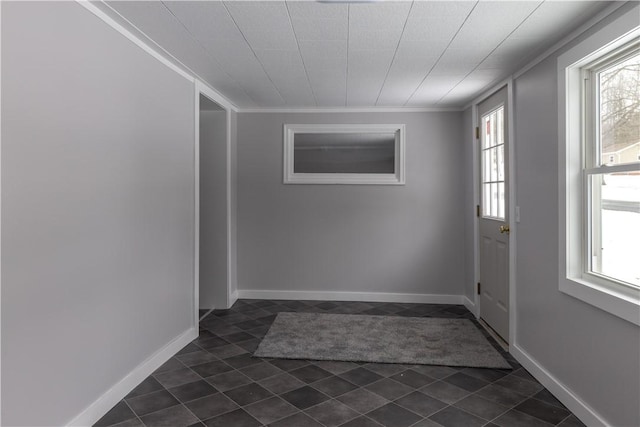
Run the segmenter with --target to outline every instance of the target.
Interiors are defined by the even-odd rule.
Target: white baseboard
[[[199,336],[197,328],[190,328],[147,359],[101,396],[66,425],[71,426],[89,426],[94,424],[147,377],[184,347]]]
[[[239,298],[239,294],[238,290],[236,290],[231,294],[229,296],[228,308],[231,308]]]
[[[283,300],[312,300],[345,301],[380,302],[419,303],[448,304],[463,304],[463,296],[459,295],[412,294],[398,293],[345,292],[319,291],[301,291],[267,290],[237,290],[237,297],[241,299],[260,299]]]
[[[463,296],[463,303],[466,308],[477,318],[479,317],[478,308],[478,306],[466,296]]]
[[[610,424],[592,408],[584,402],[542,366],[516,343],[515,345],[510,345],[509,351],[522,366],[526,369],[564,405],[586,425],[591,426],[609,426]]]

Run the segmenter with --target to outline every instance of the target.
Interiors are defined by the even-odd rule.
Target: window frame
[[[507,217],[506,204],[507,189],[506,182],[506,169],[507,160],[504,155],[507,149],[507,145],[505,141],[504,133],[505,129],[505,103],[499,103],[496,107],[485,113],[481,118],[482,122],[487,117],[501,110],[503,112],[501,125],[502,124],[503,135],[502,142],[489,147],[485,147],[486,134],[482,129],[480,132],[480,147],[479,149],[481,162],[480,197],[482,202],[480,214],[483,219],[505,222]],[[484,157],[484,153],[490,150],[495,149],[501,145],[503,148],[503,161],[502,180],[496,179],[496,181],[485,181],[486,171],[486,166]],[[495,216],[485,213],[486,203],[485,184],[503,184],[503,204],[502,209],[503,217]],[[500,175],[499,164],[497,174]],[[500,200],[499,191],[498,189],[498,200]]]
[[[599,164],[592,152],[589,160],[586,150],[587,144],[593,144],[595,126],[593,118],[586,116],[592,113],[584,107],[588,102],[585,87],[585,68],[595,68],[599,64],[616,57],[640,39],[640,30],[634,10],[625,14],[577,44],[558,57],[559,149],[559,290],[564,293],[640,326],[640,288],[590,271],[590,263],[587,258],[590,247],[588,240],[590,236],[587,229],[590,223],[589,177],[596,172],[604,173],[604,167],[608,173],[639,169],[635,164],[591,167],[587,160]],[[593,101],[593,89],[590,95]],[[587,143],[585,137],[591,137]]]
[[[330,184],[339,185],[343,184],[386,185],[405,185],[405,148],[406,132],[404,124],[284,124],[283,151],[283,184]],[[361,173],[294,173],[294,142],[296,134],[311,133],[323,133],[327,134],[338,133],[388,133],[395,133],[395,144],[394,173],[383,174]]]
[[[593,177],[620,172],[631,172],[640,171],[640,163],[636,162],[609,166],[602,163],[602,148],[600,144],[600,122],[598,118],[599,113],[600,97],[598,74],[631,56],[640,52],[640,39],[633,40],[614,50],[581,67],[582,78],[584,82],[582,101],[583,105],[582,122],[584,153],[583,182],[583,198],[585,217],[582,222],[584,236],[586,240],[583,249],[583,275],[585,280],[615,289],[617,292],[631,296],[640,295],[640,287],[594,271],[593,260],[594,233],[593,229],[594,217],[594,193],[599,191],[593,188]]]

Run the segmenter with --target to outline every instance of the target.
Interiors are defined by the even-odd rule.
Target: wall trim
[[[193,327],[198,327],[199,321],[200,279],[199,268],[200,270],[200,130],[200,91],[197,82],[194,86],[195,91],[194,96],[194,254],[193,277]]]
[[[179,335],[135,368],[92,403],[77,416],[67,423],[68,426],[82,426],[93,425],[113,407],[146,378],[188,344],[198,336],[198,327],[192,327]]]
[[[603,10],[560,40],[536,57],[527,63],[497,84],[484,91],[477,97],[466,105],[462,110],[463,111],[473,106],[501,87],[507,84],[508,80],[515,80],[546,59],[602,20],[624,5],[624,2],[613,2]]]
[[[147,53],[169,68],[189,81],[194,82],[198,80],[212,92],[215,93],[216,102],[228,109],[237,110],[237,106],[213,88],[204,82],[205,80],[183,63],[172,55],[153,40],[104,1],[91,2],[87,0],[74,0],[80,5],[92,13],[122,35],[131,41]],[[124,22],[119,22],[111,15],[114,15]]]
[[[239,292],[236,290],[230,294],[229,299],[229,308],[230,308],[236,303],[239,298]]]
[[[2,127],[1,120],[2,115],[1,110],[1,101],[0,103],[0,243],[2,240],[2,222],[1,213],[2,211],[1,207],[2,203],[1,188],[2,188],[1,181],[2,147],[1,131]],[[1,261],[0,264],[0,319],[2,318],[1,313],[2,301],[2,286]],[[0,387],[0,427],[2,424],[2,400],[1,391],[2,387]],[[1,380],[2,376],[2,367],[1,356],[0,359],[0,384],[2,384]],[[2,3],[0,0],[0,27],[2,20]],[[3,55],[0,55],[0,81],[2,80],[1,75],[2,74],[1,57]],[[2,354],[2,341],[0,338],[0,354]],[[0,46],[2,45],[1,40],[2,36],[0,30]],[[0,246],[0,260],[2,259],[1,252],[1,243]],[[0,99],[2,99],[1,92],[1,84],[0,87]]]
[[[585,424],[591,426],[607,426],[611,425],[599,414],[595,410],[582,400],[570,389],[554,376],[516,343],[510,345],[509,351],[524,368],[528,371],[564,405],[580,419]]]
[[[317,291],[274,290],[246,290],[242,289],[237,291],[239,299],[296,300],[349,301],[372,302],[426,303],[437,304],[463,304],[463,295],[457,295],[418,294],[400,293],[368,292]]]
[[[578,37],[583,33],[624,5],[626,3],[615,1],[586,22],[574,30],[549,48],[524,66],[512,75],[515,80],[559,50]]]
[[[487,94],[472,105],[472,123],[474,127],[478,125],[478,105],[502,88],[506,88],[507,96],[508,149],[509,153],[507,176],[509,184],[508,192],[509,203],[507,220],[511,228],[509,243],[509,276],[508,280],[509,300],[509,335],[508,339],[509,343],[516,342],[516,324],[517,320],[516,301],[516,277],[517,259],[516,255],[517,241],[516,190],[516,172],[515,153],[516,149],[515,136],[515,115],[514,88],[513,78],[506,78],[500,87],[494,87],[495,91]],[[478,142],[473,135],[473,174],[474,204],[480,205],[480,183],[479,179],[480,165],[480,150]],[[480,253],[479,218],[474,215],[474,263],[475,283],[481,282],[480,271]],[[481,316],[481,301],[477,292],[474,296],[474,304],[477,318]]]
[[[195,325],[198,326],[199,294],[199,275],[200,253],[199,245],[200,231],[200,190],[200,137],[199,133],[200,123],[200,95],[204,96],[221,107],[225,114],[226,135],[225,140],[226,181],[225,185],[226,215],[227,276],[225,306],[216,306],[215,309],[226,309],[231,307],[230,298],[234,274],[233,269],[232,249],[234,244],[233,240],[234,236],[233,231],[232,207],[233,193],[231,155],[232,146],[231,135],[231,109],[223,103],[224,99],[216,92],[200,80],[195,79],[195,116],[194,120],[195,126],[195,199],[195,252],[196,263],[194,275],[195,280],[194,301],[194,308],[196,321]]]
[[[478,307],[476,303],[472,301],[467,296],[463,296],[463,304],[477,319],[479,316]]]
[[[459,107],[371,107],[327,107],[325,108],[247,108],[245,109],[241,108],[236,111],[239,113],[410,113],[414,112],[418,113],[427,112],[460,112],[465,110]]]

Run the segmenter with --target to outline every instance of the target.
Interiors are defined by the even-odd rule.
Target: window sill
[[[607,287],[580,279],[576,278],[565,278],[560,280],[559,290],[564,293],[607,312],[634,324],[640,326],[640,299],[631,297]]]

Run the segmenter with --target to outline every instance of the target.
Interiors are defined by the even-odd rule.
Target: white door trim
[[[508,160],[509,164],[507,170],[509,206],[508,206],[510,226],[509,265],[509,346],[515,344],[516,318],[516,255],[517,223],[519,219],[516,214],[515,148],[515,119],[513,88],[513,79],[509,78],[501,85],[474,102],[471,112],[473,129],[478,125],[478,105],[499,90],[506,86],[507,90],[507,97],[508,149],[509,155]],[[475,312],[476,317],[480,317],[481,309],[480,298],[477,292],[477,284],[480,280],[480,260],[479,217],[475,215],[474,222],[474,276],[475,290],[474,294]],[[479,174],[480,156],[479,143],[473,131],[473,170],[474,206],[480,205],[480,189]]]
[[[227,266],[226,303],[224,307],[213,307],[217,309],[225,309],[230,307],[232,298],[232,283],[233,277],[232,270],[233,266],[232,249],[233,245],[232,220],[232,197],[231,132],[231,108],[224,98],[201,81],[196,78],[195,83],[195,97],[194,125],[195,129],[194,154],[194,228],[194,311],[193,315],[195,327],[199,322],[199,300],[200,230],[200,139],[199,131],[200,123],[200,95],[204,96],[217,104],[226,112],[226,157],[225,161],[226,173],[226,196]]]

